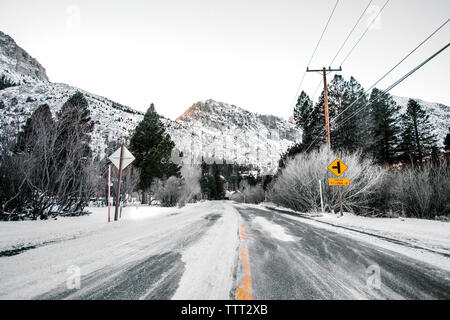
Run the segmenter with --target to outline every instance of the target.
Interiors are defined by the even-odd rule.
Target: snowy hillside
[[[108,140],[117,140],[122,134],[126,136],[130,134],[142,117],[141,113],[130,108],[114,102],[106,98],[91,94],[87,92],[65,84],[55,83],[42,83],[17,86],[8,88],[0,91],[0,112],[2,116],[0,119],[0,127],[13,132],[18,132],[27,119],[37,107],[43,104],[48,104],[54,116],[62,106],[77,90],[83,93],[89,104],[92,118],[95,123],[91,146],[95,153],[103,157],[106,147],[106,143]]]
[[[11,82],[18,84],[42,82],[47,82],[49,81],[44,68],[40,64],[36,59],[32,57],[24,50],[18,46],[12,38],[0,31],[0,77],[4,76]]]
[[[207,161],[215,161],[219,163],[223,159],[229,163],[252,164],[272,172],[277,166],[280,154],[296,141],[301,141],[301,132],[293,123],[272,115],[260,115],[226,103],[209,100],[195,103],[174,121],[162,117],[162,119],[177,148],[182,151],[186,161],[199,163],[202,157]],[[4,76],[10,81],[19,85],[0,90],[0,128],[16,134],[33,111],[42,104],[48,104],[55,115],[68,98],[78,90],[82,92],[88,101],[92,117],[95,123],[91,147],[98,156],[105,157],[106,141],[118,140],[120,136],[129,136],[143,117],[143,113],[105,98],[65,84],[49,82],[44,68],[24,50],[18,46],[12,38],[0,32],[0,76]],[[450,106],[418,100],[430,113],[430,119],[435,126],[441,145],[450,123]],[[408,98],[393,97],[405,110]]]
[[[210,157],[217,161],[224,159],[229,163],[255,164],[268,170],[275,169],[278,164],[279,156],[295,141],[301,141],[301,131],[295,125],[275,116],[253,113],[235,106],[209,99],[210,100],[199,102],[194,104],[174,122],[166,121],[168,130],[176,144],[184,154],[199,161],[202,155],[206,158]]]
[[[435,131],[434,131],[437,136],[439,146],[443,146],[443,142],[445,137],[448,132],[450,125],[450,108],[449,106],[438,103],[429,102],[413,98],[430,114],[430,122],[433,124]],[[407,104],[410,98],[393,96],[394,101],[401,106],[401,113],[406,113]]]

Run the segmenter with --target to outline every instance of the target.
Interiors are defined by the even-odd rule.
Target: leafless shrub
[[[70,126],[65,121],[53,121],[49,108],[44,105],[32,117],[27,129],[15,145],[7,148],[2,147],[0,166],[2,191],[0,202],[3,218],[9,219],[18,216],[34,219],[38,217],[46,218],[50,215],[75,215],[82,214],[99,180],[97,164],[93,162],[90,156],[88,141],[86,137],[85,127],[81,123],[81,114],[69,110],[65,111],[70,113]],[[12,192],[5,193],[6,184],[13,182],[15,186]]]
[[[176,205],[181,195],[182,181],[181,179],[174,176],[170,176],[167,180],[157,179],[154,180],[151,186],[151,192],[154,198],[160,202],[162,206],[171,207]]]
[[[184,164],[181,169],[181,175],[183,178],[183,183],[180,198],[178,204],[181,207],[188,203],[197,197],[200,197],[201,193],[200,179],[202,174],[201,167],[198,165]]]
[[[136,167],[131,164],[122,171],[121,184],[121,199],[125,201],[131,198],[131,194],[136,191],[139,182],[140,176],[140,169]],[[111,190],[112,192],[112,196],[115,196],[117,186],[118,176],[118,170],[115,166],[111,164],[112,169],[111,172],[111,181],[113,182],[113,186]],[[104,173],[103,178],[102,185],[107,185],[107,172]]]
[[[391,172],[392,180],[393,181],[391,190],[392,196],[392,204],[393,208],[404,216],[424,218],[433,218],[437,216],[450,215],[450,183],[450,168],[447,159],[442,159],[437,164],[427,163],[420,167],[407,167],[400,171],[395,171]]]
[[[265,198],[265,195],[264,190],[261,185],[251,186],[246,180],[242,180],[240,184],[237,192],[232,195],[231,194],[230,200],[233,200],[237,202],[250,203],[257,204],[263,202]]]
[[[362,158],[360,153],[336,153],[325,147],[307,154],[301,153],[289,160],[285,168],[272,183],[268,195],[268,200],[285,207],[304,212],[311,211],[320,211],[320,201],[319,180],[321,181],[325,206],[336,211],[339,210],[338,187],[342,190],[344,210],[358,214],[372,214],[378,210],[378,206],[382,200],[380,191],[386,174],[386,170],[374,165],[370,159]],[[328,186],[328,178],[336,178],[327,168],[336,158],[340,159],[350,168],[340,177],[350,179],[350,186]]]

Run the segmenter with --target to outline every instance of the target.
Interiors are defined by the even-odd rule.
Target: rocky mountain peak
[[[18,45],[16,43],[10,36],[0,31],[0,77],[3,76],[11,82],[18,85],[21,84],[41,82],[49,82],[49,80],[44,67],[34,58]]]

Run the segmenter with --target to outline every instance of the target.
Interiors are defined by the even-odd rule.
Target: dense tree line
[[[391,95],[376,88],[367,96],[363,87],[352,77],[347,82],[341,75],[336,75],[329,84],[328,91],[329,111],[331,126],[331,149],[352,152],[362,150],[364,154],[372,156],[378,164],[392,164],[400,162],[411,164],[420,164],[431,156],[437,156],[438,151],[437,140],[433,133],[433,127],[429,120],[429,116],[426,111],[417,101],[410,99],[405,113],[400,115],[400,106],[396,104]],[[294,121],[303,131],[303,141],[290,148],[281,158],[279,166],[284,167],[287,159],[300,152],[316,150],[325,142],[324,96],[323,92],[315,105],[306,93],[302,91],[299,97],[294,110]]]

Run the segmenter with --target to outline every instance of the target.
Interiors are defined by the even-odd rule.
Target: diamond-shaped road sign
[[[329,170],[339,177],[348,167],[340,160],[339,159],[335,159],[328,167]]]
[[[134,161],[135,158],[128,149],[124,146],[123,149],[122,168],[123,169],[124,169],[130,164]],[[120,161],[120,154],[121,150],[119,147],[109,158],[114,165],[119,169]]]

